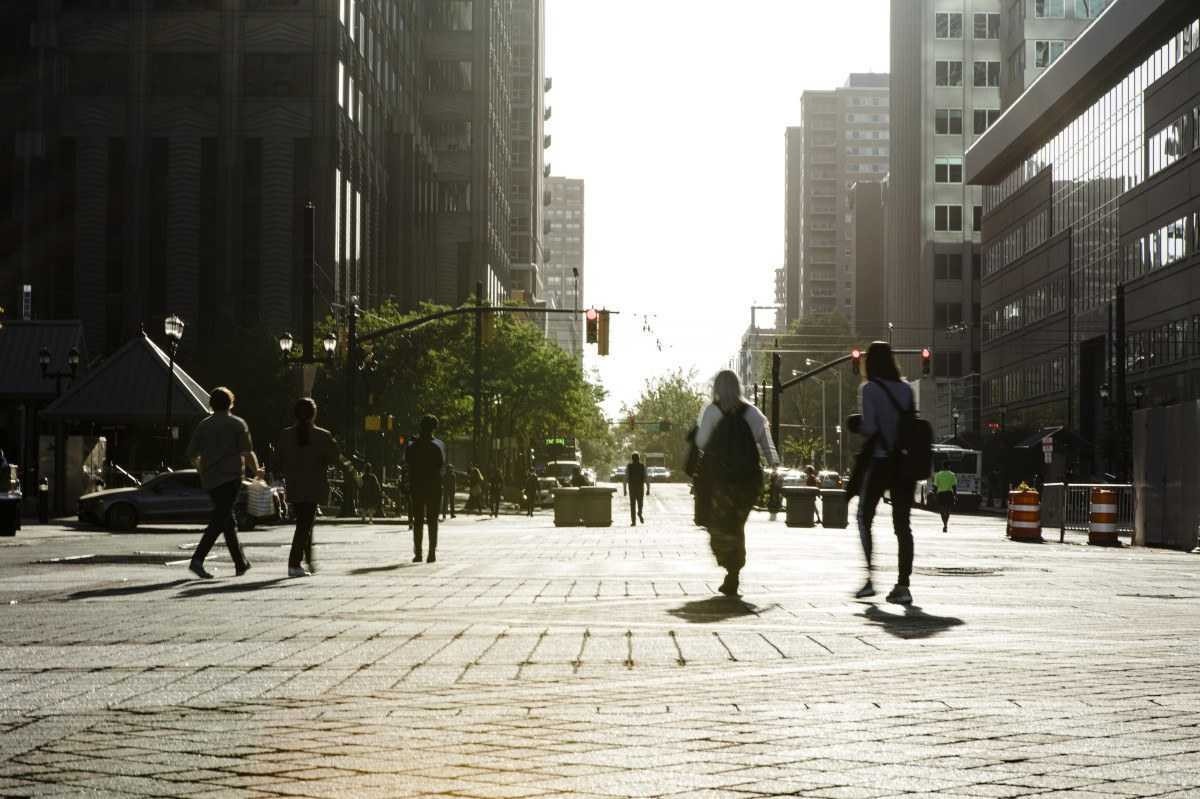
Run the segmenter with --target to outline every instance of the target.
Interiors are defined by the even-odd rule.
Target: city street
[[[436,564],[413,564],[409,530],[390,524],[317,526],[317,575],[285,578],[290,527],[243,534],[254,569],[238,579],[220,542],[209,561],[217,580],[191,580],[185,564],[198,530],[180,526],[120,535],[62,527],[30,527],[0,542],[0,796],[608,797],[797,795],[849,799],[876,797],[1200,797],[1200,557],[1179,552],[1088,547],[1081,536],[1039,545],[1008,542],[999,516],[955,517],[947,535],[934,515],[915,511],[916,570],[909,609],[883,602],[895,574],[895,544],[886,507],[876,522],[877,601],[853,600],[864,573],[854,530],[790,529],[758,512],[750,520],[742,602],[715,594],[721,576],[691,515],[686,486],[656,485],[646,504],[647,524],[633,528],[618,490],[612,528],[555,528],[549,511],[490,519],[462,516],[443,526]]]

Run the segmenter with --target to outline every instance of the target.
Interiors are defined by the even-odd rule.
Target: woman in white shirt
[[[728,597],[739,594],[739,576],[746,560],[744,526],[754,502],[762,488],[763,476],[759,453],[772,468],[780,462],[770,435],[765,416],[742,396],[740,383],[735,373],[724,369],[714,377],[712,403],[704,408],[698,420],[695,444],[704,455],[697,484],[697,501],[704,504],[703,518],[710,536],[710,545],[719,565],[728,572],[719,590]]]

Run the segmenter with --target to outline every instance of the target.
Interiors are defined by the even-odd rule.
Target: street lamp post
[[[61,514],[66,512],[65,497],[66,469],[64,424],[60,421],[55,423],[54,472],[55,489],[54,494],[55,514]],[[56,384],[56,398],[61,396],[63,379],[74,379],[77,374],[81,356],[74,346],[67,353],[67,369],[50,371],[52,357],[48,348],[42,347],[39,351],[38,359],[43,379],[54,379]]]
[[[953,438],[957,440],[960,416],[960,411],[956,408],[952,410],[953,432]]]
[[[1136,384],[1133,390],[1133,393],[1135,401],[1135,410],[1141,410],[1142,400],[1145,398],[1146,390],[1143,384]]]
[[[839,459],[839,474],[844,473],[844,441],[842,433],[842,425],[839,423],[835,425],[835,431],[838,437]]]
[[[888,334],[888,340],[889,346],[893,346],[893,338],[894,324],[890,320],[887,324]]]
[[[166,401],[166,433],[167,437],[165,467],[169,469],[173,461],[173,451],[174,429],[172,424],[173,402],[174,362],[178,347],[183,335],[185,324],[178,316],[172,314],[164,319],[164,333],[168,344],[169,365]]]
[[[1099,395],[1102,402],[1104,419],[1104,455],[1106,467],[1112,469],[1113,455],[1111,425],[1111,405],[1110,401],[1111,395],[1111,386],[1107,383],[1103,383],[1099,389]]]

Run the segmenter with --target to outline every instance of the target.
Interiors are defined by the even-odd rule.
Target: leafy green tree
[[[623,407],[621,423],[625,423],[631,415],[636,423],[628,433],[628,445],[639,452],[662,452],[666,454],[668,465],[677,470],[683,467],[687,452],[686,434],[698,417],[707,400],[705,393],[698,383],[696,372],[678,369],[667,376],[648,380],[640,397],[632,407]],[[668,424],[668,430],[661,430],[656,426],[663,421]]]

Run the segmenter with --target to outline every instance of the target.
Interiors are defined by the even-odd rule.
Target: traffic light
[[[929,376],[931,373],[931,362],[932,354],[930,349],[928,347],[921,349],[921,367],[923,376]]]
[[[857,375],[860,374],[862,351],[856,347],[851,350],[850,355],[852,372]]]
[[[606,310],[601,310],[599,314],[597,322],[597,343],[598,345],[597,354],[601,356],[608,356],[609,350],[610,313]]]
[[[586,312],[586,343],[597,343],[598,339],[598,331],[599,315],[596,309],[590,307]]]

